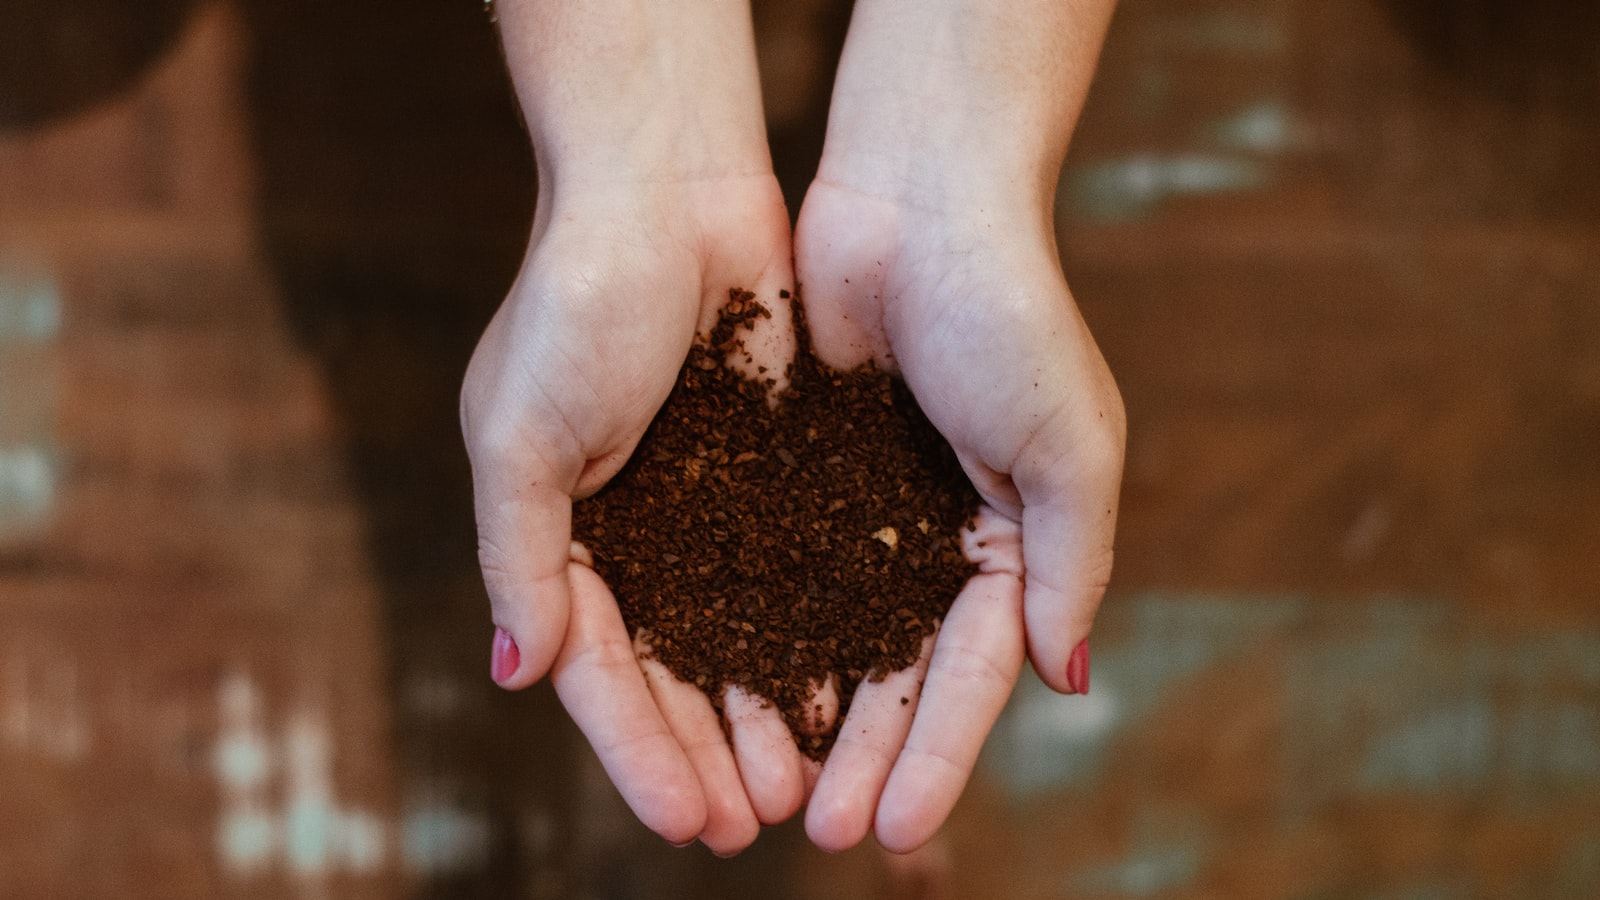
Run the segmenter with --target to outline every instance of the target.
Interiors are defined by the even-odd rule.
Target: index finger
[[[570,627],[551,678],[560,700],[596,752],[603,767],[631,809],[646,826],[676,845],[690,842],[707,827],[706,795],[687,755],[664,718],[648,686],[614,599],[598,575],[580,563],[571,563],[573,605]]]
[[[984,742],[1002,710],[1019,675],[1024,655],[1021,582],[1013,572],[997,571],[975,575],[957,598],[938,633],[920,700],[909,733],[886,783],[873,822],[878,841],[891,852],[908,853],[930,840],[950,814],[967,783]]]

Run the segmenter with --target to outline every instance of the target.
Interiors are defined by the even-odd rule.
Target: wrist
[[[1112,5],[1111,0],[932,0],[911,4],[880,0],[858,0],[836,81],[820,178],[908,205],[958,209],[981,201],[1048,209],[1072,132],[1082,106]]]
[[[901,209],[939,215],[986,211],[1011,216],[1048,215],[1054,203],[1059,167],[1038,160],[1015,157],[1005,161],[955,137],[940,149],[903,149],[872,142],[833,141],[831,137],[816,175],[818,183],[871,197]]]
[[[882,90],[868,81],[858,90],[843,84],[835,93],[818,179],[901,206],[943,211],[986,207],[1018,210],[1048,207],[1053,201],[1062,158],[1035,133],[1018,132],[989,111],[969,106],[929,85]]]
[[[715,179],[771,172],[748,10],[737,0],[711,0],[687,4],[665,0],[584,0],[578,3],[501,0],[500,19],[507,59],[534,146],[542,183],[616,182],[637,183]]]

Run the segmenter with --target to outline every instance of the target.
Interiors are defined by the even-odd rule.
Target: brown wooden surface
[[[517,263],[532,202],[532,171],[490,32],[474,4],[158,3],[147,9],[20,0],[0,13],[0,121],[0,897],[970,897],[1593,896],[1600,886],[1600,301],[1600,80],[1595,13],[1551,0],[1130,2],[1121,8],[1061,190],[1062,255],[1073,288],[1124,389],[1131,423],[1118,572],[1096,636],[1094,693],[1062,701],[1025,679],[953,821],[933,848],[908,860],[814,851],[793,824],[772,830],[735,862],[664,847],[633,822],[545,686],[509,697],[487,683],[487,612],[475,569],[466,466],[455,429],[455,394],[468,353]],[[813,159],[843,10],[810,3],[758,8],[778,163],[793,199]]]

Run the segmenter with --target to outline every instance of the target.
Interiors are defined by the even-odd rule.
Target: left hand
[[[809,804],[806,829],[818,846],[835,850],[854,845],[872,828],[885,848],[903,853],[926,843],[952,811],[987,736],[1018,678],[1025,648],[1042,680],[1061,693],[1087,677],[1086,639],[1110,574],[1125,425],[1119,393],[1067,289],[1051,235],[1036,225],[1040,218],[932,210],[896,202],[852,186],[818,180],[807,195],[796,234],[796,263],[814,346],[828,365],[849,369],[870,359],[902,375],[931,421],[948,440],[985,501],[974,532],[964,532],[965,549],[981,571],[967,583],[918,667],[860,687]]]

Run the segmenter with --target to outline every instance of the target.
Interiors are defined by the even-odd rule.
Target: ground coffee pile
[[[962,555],[959,532],[974,515],[979,500],[945,441],[923,416],[905,385],[871,366],[847,373],[829,371],[811,352],[800,303],[791,301],[800,348],[776,410],[766,400],[771,381],[755,383],[724,365],[740,348],[740,334],[754,318],[772,315],[747,292],[734,290],[709,339],[693,347],[676,385],[631,459],[605,489],[574,508],[574,536],[592,551],[595,569],[614,590],[627,626],[675,676],[702,689],[719,708],[724,685],[737,684],[777,706],[807,754],[824,757],[838,731],[818,733],[812,686],[837,675],[842,711],[862,680],[908,667],[974,569]]]

